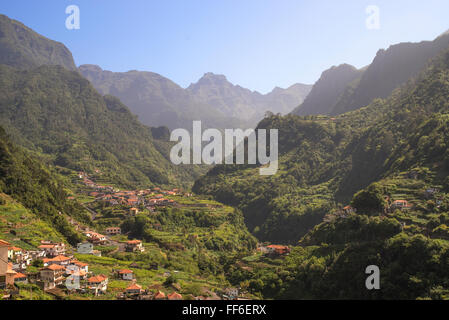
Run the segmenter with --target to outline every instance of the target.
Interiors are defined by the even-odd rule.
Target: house
[[[41,282],[42,280],[45,284],[46,289],[51,289],[63,283],[65,279],[65,276],[64,278],[66,268],[63,266],[55,264],[53,264],[49,266],[42,269],[41,269],[40,274]]]
[[[167,295],[167,299],[170,300],[182,300],[182,295],[176,292],[172,292],[174,293]]]
[[[41,259],[45,257],[46,255],[46,251],[44,250],[36,250],[34,251],[29,251],[30,256],[32,260]]]
[[[17,283],[22,283],[26,284],[28,283],[27,276],[21,273],[16,273],[14,276],[14,282]]]
[[[8,285],[13,285],[14,283],[14,276],[16,272],[12,270],[12,264],[8,263],[8,250],[10,246],[11,248],[11,244],[3,240],[0,240],[0,288],[4,288]]]
[[[164,292],[160,291],[159,291],[155,294],[154,299],[157,300],[162,300],[166,299],[166,296]]]
[[[133,283],[125,289],[125,294],[132,295],[140,294],[143,291],[141,286],[135,283]]]
[[[224,294],[231,298],[232,299],[237,298],[239,295],[239,289],[237,288],[226,288],[224,292]]]
[[[133,280],[133,271],[128,269],[123,269],[118,271],[119,277],[124,280]]]
[[[349,205],[345,206],[343,209],[344,213],[349,214],[351,214],[355,212],[356,210],[356,209]]]
[[[98,275],[96,276],[90,277],[88,280],[88,288],[96,292],[94,293],[97,294],[101,292],[106,292],[108,283],[108,278],[104,275]]]
[[[133,252],[138,251],[142,252],[144,251],[144,247],[142,246],[142,242],[139,240],[131,240],[126,242],[125,249],[128,252]]]
[[[88,242],[84,242],[82,243],[78,243],[77,246],[77,252],[81,254],[92,254],[93,248],[94,247],[92,243]]]
[[[119,227],[108,227],[110,228],[106,228],[106,233],[109,235],[114,235],[121,234],[121,228]]]
[[[407,210],[411,208],[411,204],[406,200],[395,200],[389,208],[395,210],[393,209]]]
[[[90,272],[88,270],[88,264],[86,263],[75,260],[73,262],[72,260],[72,265],[76,265],[80,270],[86,272],[86,273]]]
[[[83,279],[85,279],[88,273],[88,264],[75,260],[74,259],[66,268],[66,274],[69,275],[76,275]]]
[[[130,215],[135,216],[138,214],[139,210],[137,208],[134,207],[130,208],[130,212],[129,210]]]
[[[63,266],[67,266],[72,260],[73,259],[62,255],[60,255],[50,259],[43,259],[44,263],[44,264],[51,265],[55,264]]]
[[[290,253],[290,249],[288,246],[276,245],[269,245],[268,244],[267,249],[268,254],[275,255],[285,255],[289,253]]]
[[[38,248],[45,251],[47,257],[55,257],[59,255],[64,255],[66,250],[66,247],[64,243],[53,243],[46,241],[41,241],[41,245]]]
[[[85,233],[85,234],[88,238],[88,241],[93,243],[94,244],[103,244],[107,243],[108,240],[107,240],[106,236],[103,235],[95,232],[90,231]]]
[[[23,253],[22,249],[14,246],[12,246],[8,248],[8,258],[11,260],[18,259]]]

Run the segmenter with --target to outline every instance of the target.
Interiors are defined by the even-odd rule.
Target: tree
[[[352,206],[357,209],[357,213],[364,213],[369,215],[381,212],[384,208],[385,204],[382,187],[377,183],[373,183],[364,190],[362,190],[355,194],[351,203]]]

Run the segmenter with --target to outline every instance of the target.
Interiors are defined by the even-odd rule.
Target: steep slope
[[[60,65],[70,70],[76,70],[71,52],[61,43],[48,39],[40,35],[16,20],[10,19],[6,16],[0,14],[0,64],[4,64],[23,69],[33,68],[42,65]]]
[[[0,127],[0,193],[4,193],[10,196],[22,204],[33,213],[36,217],[41,219],[65,236],[68,241],[74,244],[81,239],[80,235],[76,232],[60,212],[64,213],[83,221],[88,221],[88,217],[79,205],[66,199],[67,195],[63,190],[62,183],[53,177],[50,173],[39,161],[32,157],[16,146],[10,141],[4,129]],[[6,212],[4,218],[9,217]],[[8,201],[2,200],[2,202],[10,202]]]
[[[401,90],[397,90],[386,100],[377,99],[367,107],[332,118],[321,116],[298,117],[293,115],[283,117],[271,116],[258,123],[260,128],[275,128],[279,130],[279,170],[275,176],[259,176],[256,166],[223,165],[213,168],[207,175],[196,182],[193,188],[195,192],[213,195],[219,200],[242,208],[248,226],[260,239],[273,241],[294,242],[322,220],[325,215],[342,204],[348,203],[355,192],[388,175],[425,165],[435,171],[440,179],[446,177],[449,170],[448,133],[449,119],[446,115],[449,109],[449,52],[445,51],[427,70]]]
[[[328,114],[333,109],[335,102],[343,93],[347,86],[358,79],[363,72],[348,64],[343,64],[336,67],[335,66],[323,72],[319,80],[314,85],[310,93],[307,97],[304,102],[292,111],[292,114],[301,115],[307,115]]]
[[[197,100],[188,92],[170,80],[152,72],[132,71],[122,73],[103,70],[99,67],[94,65],[81,65],[79,70],[83,76],[87,78],[100,93],[105,94],[109,94],[117,97],[127,105],[133,113],[137,115],[142,123],[151,126],[159,126],[163,125],[172,129],[179,128],[191,128],[193,120],[202,120],[205,127],[215,127],[222,128],[230,126],[234,123],[239,124],[238,120],[225,116],[220,109],[206,104],[201,101]]]
[[[367,105],[375,98],[387,98],[393,90],[401,85],[424,69],[429,60],[434,57],[449,45],[449,35],[443,35],[432,41],[425,41],[418,43],[402,43],[392,46],[386,50],[380,50],[355,87],[348,87],[344,95],[338,101],[329,113],[334,115],[357,109]]]
[[[172,129],[177,128],[190,128],[193,120],[202,120],[205,127],[226,128],[255,126],[267,110],[276,113],[287,113],[304,100],[312,87],[308,85],[296,84],[286,89],[276,88],[265,96],[229,82],[225,76],[207,73],[197,82],[184,89],[170,80],[152,72],[130,71],[124,73],[107,71],[93,65],[81,65],[79,70],[83,76],[87,78],[100,93],[116,96],[128,106],[132,112],[139,116],[139,120],[148,125],[153,126],[165,125]]]
[[[153,140],[150,128],[141,124],[117,98],[110,96],[101,96],[86,79],[76,72],[66,70],[59,66],[42,66],[32,70],[21,71],[0,64],[0,123],[11,135],[14,140],[27,148],[39,153],[47,155],[52,163],[75,170],[83,170],[90,172],[99,169],[104,177],[117,184],[128,186],[160,184],[188,184],[198,172],[196,166],[175,167],[168,158],[168,142]]]

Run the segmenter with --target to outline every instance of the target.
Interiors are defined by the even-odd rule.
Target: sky
[[[223,74],[233,83],[265,94],[276,87],[285,88],[295,83],[313,84],[323,71],[334,65],[348,63],[360,68],[370,64],[378,50],[400,42],[418,42],[424,40],[432,40],[449,29],[449,0],[443,0],[279,0],[77,0],[11,0],[2,2],[0,12],[23,23],[46,37],[64,43],[71,51],[77,64],[95,64],[106,70],[121,72],[131,70],[152,71],[167,77],[183,87],[197,81],[206,72]],[[70,5],[77,5],[80,11],[80,29],[66,29],[66,8]],[[377,6],[378,18],[366,10],[368,6]]]

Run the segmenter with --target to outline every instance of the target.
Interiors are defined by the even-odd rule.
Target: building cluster
[[[8,241],[0,240],[0,289],[14,290],[17,283],[33,283],[39,286],[42,290],[47,291],[57,288],[64,288],[70,291],[77,291],[83,293],[91,293],[97,295],[107,292],[109,277],[102,274],[93,275],[89,270],[89,265],[76,259],[73,255],[67,254],[67,246],[63,243],[55,243],[48,241],[41,241],[41,243],[35,251],[27,251],[12,245]],[[143,252],[144,248],[140,240],[130,240],[125,243],[125,250],[131,252]],[[77,252],[81,254],[97,254],[93,247],[93,243],[86,241],[77,245]],[[138,286],[135,282],[122,293],[126,295],[144,294],[145,290],[137,290]],[[134,274],[132,270],[121,270],[117,273],[122,280],[134,280]],[[38,272],[27,272],[27,267],[31,265],[40,266]],[[38,260],[40,263],[33,263]]]
[[[130,191],[122,191],[109,186],[100,185],[91,180],[85,172],[79,172],[79,178],[83,180],[84,185],[94,190],[94,191],[89,192],[89,196],[94,197],[96,201],[103,201],[112,206],[120,206],[118,205],[129,207],[129,215],[135,215],[139,212],[137,207],[145,207],[152,212],[156,207],[177,205],[175,201],[171,199],[167,199],[166,196],[173,196],[182,194],[179,189],[163,190],[161,188],[157,187],[151,189],[147,189]],[[190,196],[190,194],[183,194],[186,196]]]

